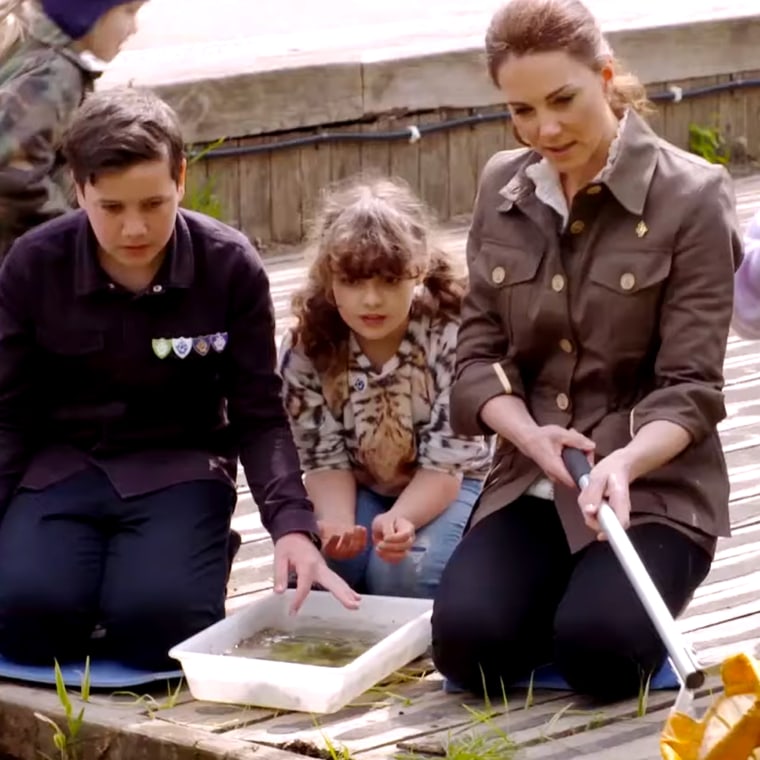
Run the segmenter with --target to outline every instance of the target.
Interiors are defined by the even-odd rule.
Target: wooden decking
[[[144,709],[131,712],[122,729],[204,748],[214,756],[268,760],[294,760],[303,756],[349,760],[391,760],[398,757],[491,760],[562,758],[656,760],[659,756],[658,735],[675,697],[675,692],[651,692],[643,709],[634,701],[600,707],[576,695],[553,691],[511,691],[507,704],[485,702],[462,694],[446,695],[439,677],[426,662],[419,662],[334,715],[319,717],[295,713],[278,715],[265,709],[197,703],[184,691],[172,707],[155,709],[147,722]],[[704,664],[717,665],[727,654],[740,650],[760,654],[760,457],[760,346],[731,336],[725,364],[728,416],[721,426],[721,435],[728,461],[732,488],[731,509],[734,536],[720,541],[713,568],[680,623]],[[239,608],[257,592],[270,586],[272,547],[243,484],[233,526],[243,534],[243,544],[234,567],[230,589],[229,610]],[[303,276],[303,256],[297,251],[275,259],[269,265],[280,333],[288,321],[288,295]],[[738,209],[743,224],[760,204],[760,175],[736,180]],[[42,709],[54,699],[50,691],[0,686],[0,700],[16,699]],[[125,710],[104,696],[88,714],[95,720]],[[447,244],[461,250],[466,228],[447,229]],[[697,695],[704,706],[712,699],[707,689]],[[185,757],[177,754],[139,756]]]

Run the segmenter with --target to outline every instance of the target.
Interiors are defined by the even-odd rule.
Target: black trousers
[[[170,647],[224,617],[229,531],[236,496],[233,488],[212,480],[193,481],[130,499],[121,499],[103,473],[92,467],[42,491],[21,490],[14,498],[0,524],[0,653],[23,663],[52,664],[54,657],[61,661],[79,660],[88,655],[108,656],[130,665],[152,668],[177,667],[178,663],[167,656]],[[97,623],[106,629],[102,641],[90,637]]]
[[[500,693],[502,686],[528,676],[537,667],[552,661],[574,690],[605,700],[635,696],[647,677],[663,663],[666,650],[608,542],[595,542],[574,556],[570,552],[553,502],[527,496],[480,521],[467,533],[452,556],[441,579],[432,617],[434,663],[443,675],[472,691]],[[662,524],[648,523],[630,527],[628,534],[673,616],[680,614],[709,570],[711,558],[706,551],[675,529]]]

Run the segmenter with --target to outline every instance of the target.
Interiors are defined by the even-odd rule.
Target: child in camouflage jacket
[[[136,31],[136,13],[145,2],[125,2],[121,0],[0,0],[0,260],[4,256],[14,239],[27,230],[68,210],[74,203],[73,188],[59,151],[64,132],[74,112],[94,85],[104,63],[113,59],[126,39]],[[90,53],[96,61],[82,54]]]

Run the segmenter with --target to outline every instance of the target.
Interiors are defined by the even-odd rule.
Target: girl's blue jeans
[[[458,496],[443,513],[417,531],[415,543],[405,558],[398,564],[387,563],[379,557],[371,540],[371,525],[376,516],[390,510],[397,497],[382,496],[364,487],[359,487],[357,493],[356,524],[364,526],[368,534],[367,545],[361,554],[349,560],[328,560],[329,566],[357,591],[365,594],[423,598],[433,598],[445,565],[461,539],[463,532],[482,487],[482,480],[464,478]]]

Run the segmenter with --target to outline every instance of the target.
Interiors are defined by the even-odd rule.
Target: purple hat
[[[87,34],[101,16],[114,7],[124,4],[130,0],[42,0],[41,4],[46,15],[65,33],[72,39],[77,40]]]

